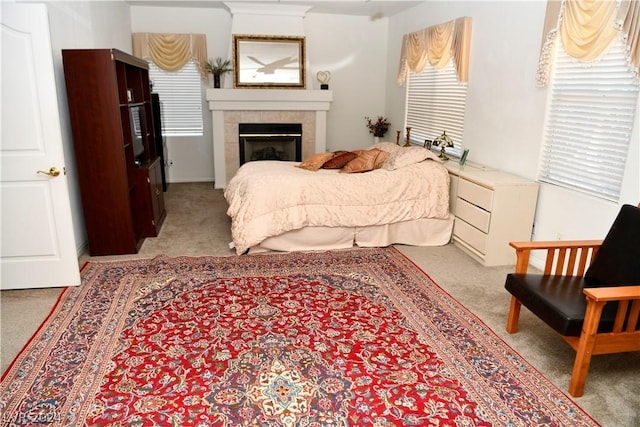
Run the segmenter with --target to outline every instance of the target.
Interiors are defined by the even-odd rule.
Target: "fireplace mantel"
[[[296,113],[314,113],[313,125],[308,129],[315,129],[314,135],[306,135],[303,129],[303,154],[305,154],[305,141],[311,141],[312,146],[306,148],[307,154],[315,152],[322,152],[326,150],[326,115],[332,101],[332,92],[327,90],[256,89],[207,89],[206,98],[212,115],[215,188],[225,188],[228,180],[235,172],[239,166],[237,153],[232,151],[234,146],[238,146],[237,128],[239,117],[251,113],[252,120],[270,120],[283,121],[290,117],[295,121]]]
[[[207,89],[206,99],[209,101],[209,108],[211,111],[218,110],[234,110],[238,111],[253,110],[278,110],[301,111],[315,110],[328,111],[332,98],[332,91],[324,90],[303,90],[281,89]]]

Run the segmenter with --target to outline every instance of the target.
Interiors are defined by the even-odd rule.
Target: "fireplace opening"
[[[302,124],[290,123],[239,123],[239,154],[240,166],[249,161],[264,160],[301,161],[302,131]]]

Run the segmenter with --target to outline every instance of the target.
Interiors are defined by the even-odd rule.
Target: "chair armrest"
[[[566,240],[562,241],[521,241],[523,242],[516,241],[508,243],[517,250],[542,250],[552,248],[575,248],[599,246],[602,242],[602,240],[575,240],[573,241]]]
[[[588,297],[596,301],[616,301],[640,299],[640,285],[636,286],[623,286],[607,287],[587,288],[583,289],[583,293]]]
[[[538,250],[547,250],[544,272],[545,275],[553,274],[558,275],[573,275],[582,276],[601,245],[602,240],[575,240],[573,241],[516,241],[508,243],[516,250],[517,258],[515,272],[519,274],[524,274],[528,271],[529,258],[531,251]]]
[[[618,301],[618,306],[612,332],[613,334],[628,333],[635,333],[637,336],[640,332],[637,328],[640,317],[640,285],[636,286],[624,286],[593,288],[585,288],[582,292],[586,295],[587,301],[587,308],[585,313],[584,328],[592,333],[596,333],[603,307],[607,303],[613,301]],[[635,341],[635,350],[640,349],[640,342],[636,336]]]

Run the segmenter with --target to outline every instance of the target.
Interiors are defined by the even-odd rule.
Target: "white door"
[[[78,285],[80,281],[62,144],[47,11],[46,6],[41,4],[21,4],[0,2],[1,50],[1,79],[0,200],[1,206],[0,289],[11,289]]]

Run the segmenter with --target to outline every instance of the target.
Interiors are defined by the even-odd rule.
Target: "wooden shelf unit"
[[[166,215],[162,191],[156,193],[160,164],[156,150],[147,62],[115,49],[71,49],[62,51],[66,88],[81,195],[90,253],[93,256],[137,253],[145,237],[156,237]],[[144,152],[135,154],[142,147]]]

